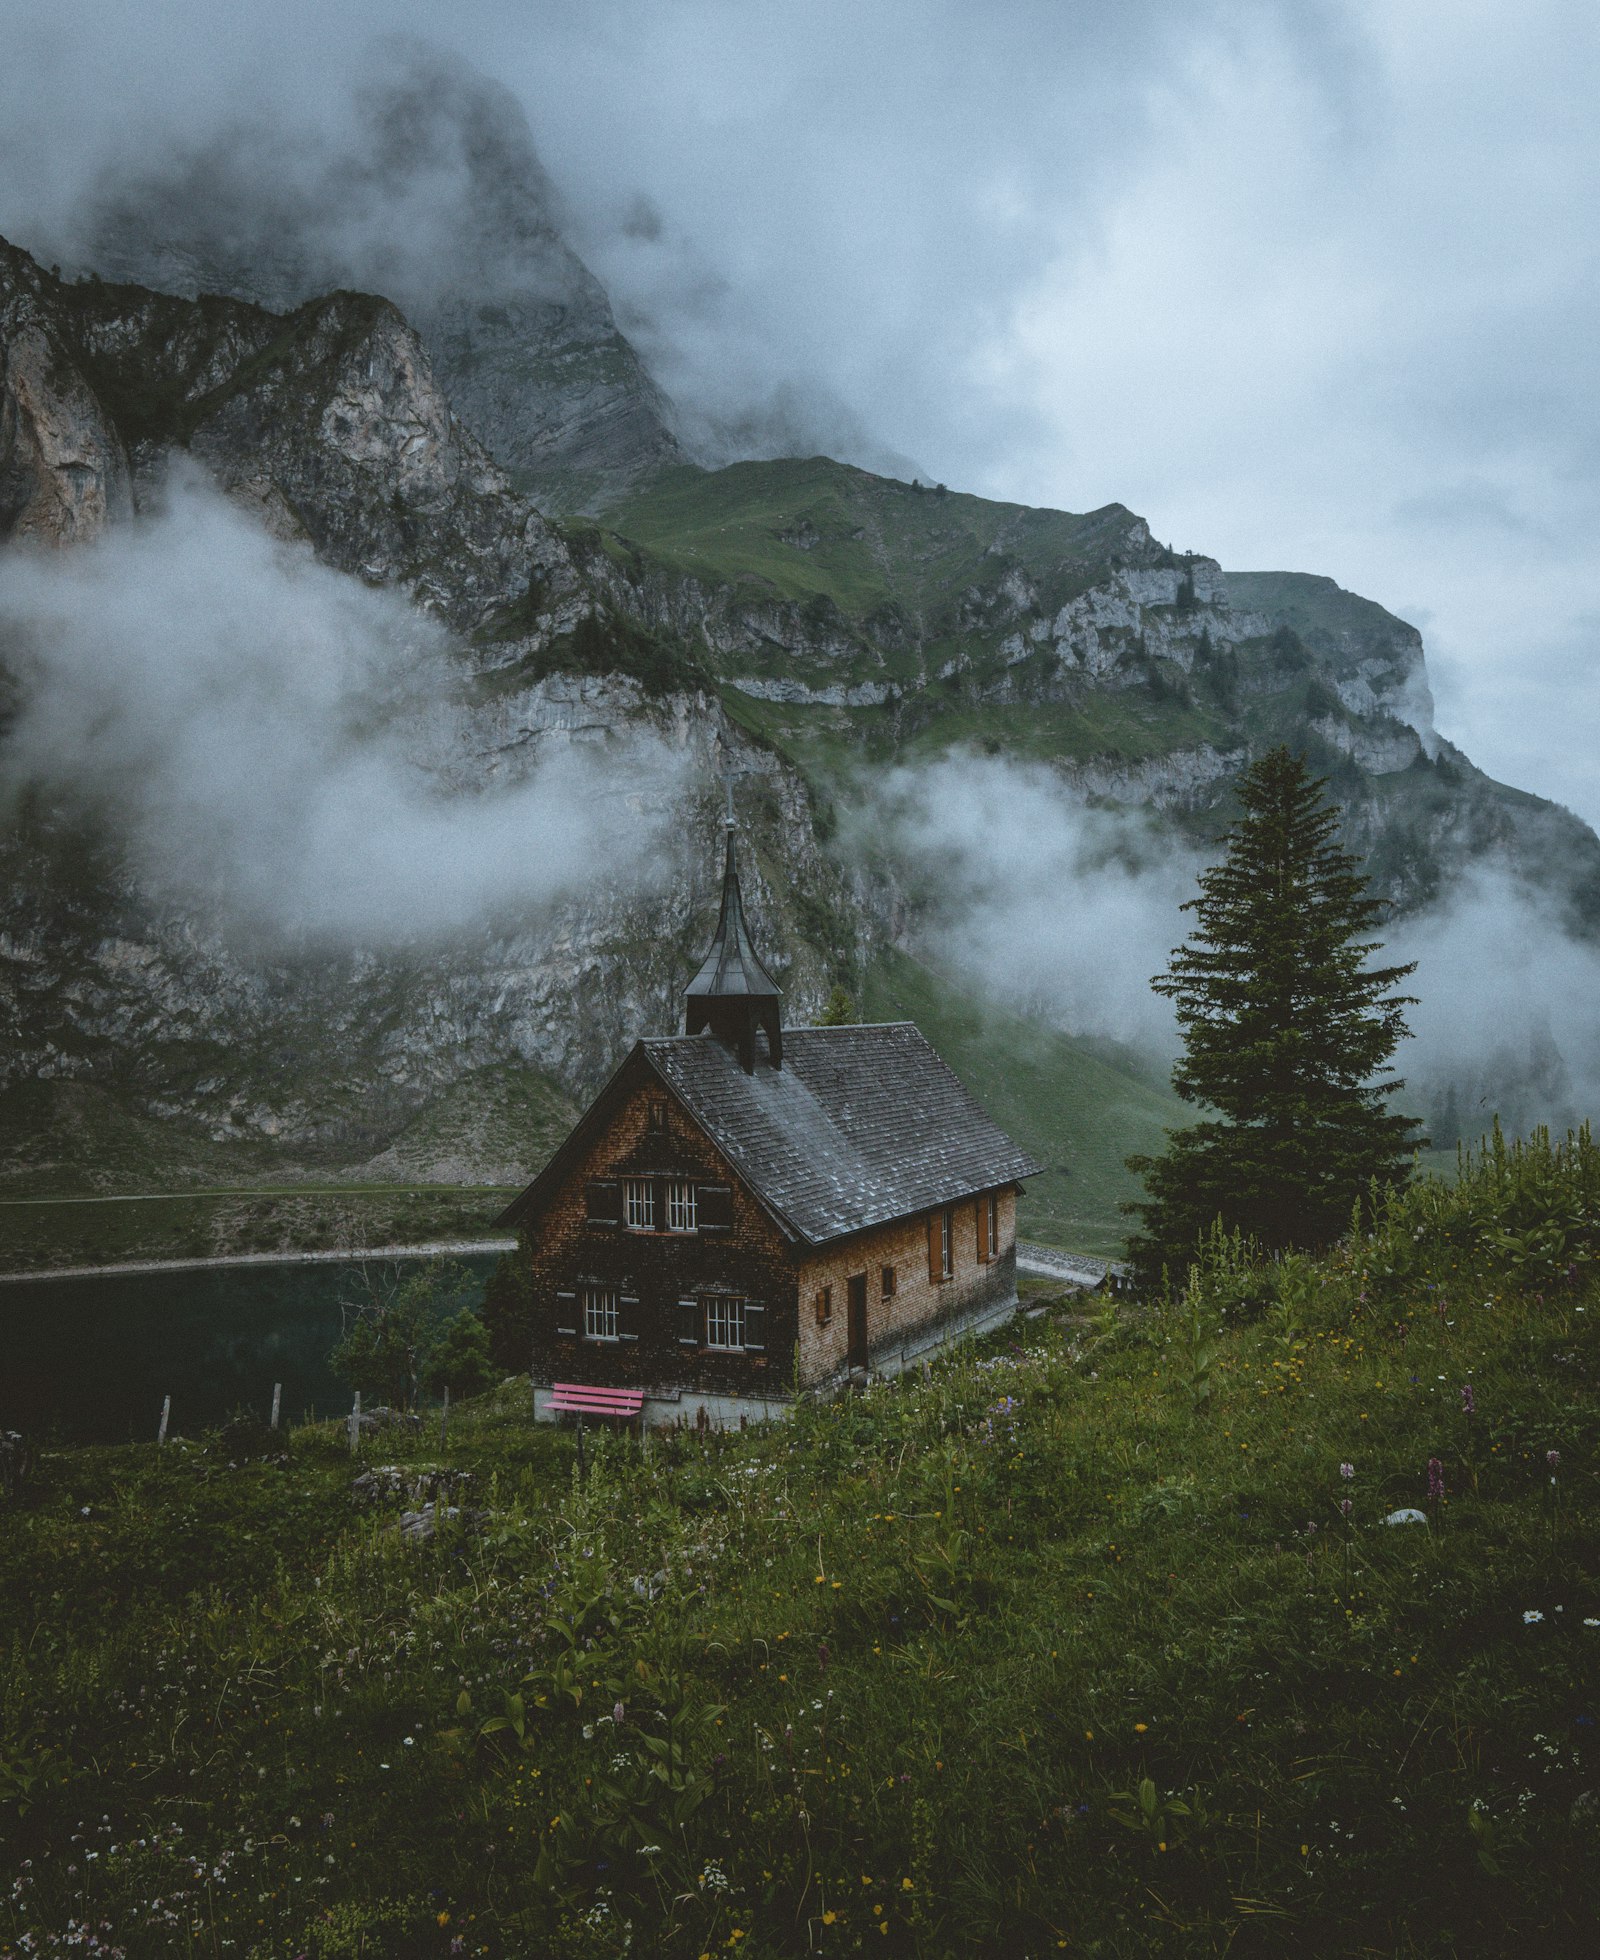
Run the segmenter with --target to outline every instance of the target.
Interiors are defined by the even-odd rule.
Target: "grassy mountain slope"
[[[1597,1163],[1536,1152],[1400,1199],[1375,1238],[1259,1272],[1205,1271],[1189,1316],[1057,1308],[914,1376],[747,1433],[588,1439],[586,1475],[565,1432],[530,1427],[523,1387],[453,1408],[447,1448],[433,1419],[365,1439],[358,1465],[338,1424],[273,1433],[245,1419],[203,1440],[48,1451],[0,1529],[0,1636],[11,1670],[0,1710],[1,1951],[68,1951],[90,1915],[104,1949],[443,1960],[453,1946],[492,1957],[970,1955],[1345,1960],[1589,1953],[1600,1902],[1600,1543],[1596,1531],[1600,1301],[1588,1259],[1570,1279],[1534,1246],[1540,1228],[1600,1200]],[[462,1509],[423,1539],[415,1513],[427,1498]]]
[[[1122,1163],[1130,1152],[1160,1150],[1165,1129],[1193,1120],[1186,1108],[1164,1085],[1143,1073],[1135,1059],[1105,1051],[985,1003],[906,955],[890,951],[870,969],[862,1004],[864,1020],[912,1019],[999,1125],[1049,1168],[1029,1182],[1019,1218],[1023,1235],[1074,1250],[1110,1255],[1119,1252],[1127,1227],[1117,1205],[1140,1188]]]
[[[911,618],[930,617],[956,593],[989,585],[1014,564],[1042,583],[1047,602],[1058,605],[1088,589],[1111,558],[1128,551],[1128,533],[1140,520],[1117,503],[1085,515],[1033,508],[917,486],[820,457],[735,464],[717,472],[675,469],[605,514],[606,526],[687,575],[723,583],[749,582],[790,600],[828,599],[844,613],[865,617],[893,608]]]

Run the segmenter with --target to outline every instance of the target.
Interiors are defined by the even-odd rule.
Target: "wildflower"
[[[1546,1461],[1549,1468],[1553,1473],[1557,1468],[1560,1460],[1560,1452],[1554,1448],[1546,1452]]]
[[[1354,1464],[1347,1462],[1341,1462],[1339,1466],[1339,1475],[1347,1481],[1353,1479],[1355,1472]]]
[[[1522,1617],[1524,1624],[1532,1624],[1542,1622],[1544,1618],[1543,1612],[1535,1609],[1524,1610]]]
[[[1437,1457],[1430,1457],[1428,1461],[1428,1496],[1430,1501],[1442,1500],[1444,1493],[1443,1465]]]
[[[620,1726],[625,1723],[625,1709],[623,1701],[617,1700],[614,1705],[612,1718],[615,1725]]]
[[[1468,1383],[1463,1385],[1460,1392],[1464,1414],[1470,1417],[1475,1414],[1475,1399],[1472,1385]]]
[[[1347,1517],[1353,1512],[1353,1500],[1346,1498],[1341,1501],[1339,1508],[1342,1514]]]
[[[1146,1723],[1141,1722],[1134,1724],[1135,1733],[1142,1734],[1147,1732],[1148,1726]]]
[[[830,1926],[836,1923],[838,1917],[837,1912],[832,1909],[828,1909],[821,1914],[822,1922],[825,1926]]]

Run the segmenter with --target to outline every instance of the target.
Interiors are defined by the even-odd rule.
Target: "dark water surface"
[[[169,1434],[195,1435],[245,1409],[267,1417],[274,1383],[282,1381],[282,1419],[339,1413],[348,1407],[349,1395],[326,1361],[341,1332],[340,1299],[353,1297],[351,1271],[339,1264],[284,1264],[88,1278],[69,1277],[0,1285],[0,1425],[36,1438],[80,1442],[155,1440],[164,1395],[173,1397]],[[493,1254],[458,1258],[482,1287],[497,1260]],[[389,1261],[391,1270],[423,1261]]]

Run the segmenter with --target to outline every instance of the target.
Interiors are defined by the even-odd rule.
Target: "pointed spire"
[[[719,919],[712,944],[693,980],[684,991],[686,1008],[685,1032],[692,1035],[705,1030],[736,1048],[746,1072],[754,1072],[756,1030],[765,1029],[771,1065],[781,1067],[780,990],[757,956],[745,916],[738,876],[731,775],[727,783],[728,813],[725,819],[725,863]]]

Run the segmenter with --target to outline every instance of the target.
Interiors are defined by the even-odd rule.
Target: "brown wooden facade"
[[[589,1134],[523,1228],[531,1266],[531,1360],[536,1392],[568,1380],[644,1391],[646,1420],[732,1420],[780,1413],[796,1392],[843,1381],[861,1371],[893,1373],[937,1345],[1007,1314],[1015,1305],[1015,1185],[1010,1184],[812,1247],[784,1228],[652,1070],[640,1049],[587,1120]]]
[[[904,1366],[937,1344],[994,1323],[1015,1308],[1015,1194],[1038,1165],[998,1130],[911,1023],[783,1030],[777,988],[756,955],[745,919],[730,827],[719,921],[710,952],[686,990],[686,1033],[640,1041],[540,1175],[504,1214],[525,1247],[527,1338],[541,1414],[557,1384],[642,1393],[645,1421],[730,1420],[781,1413],[796,1393]]]

